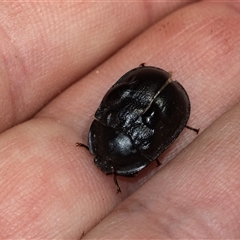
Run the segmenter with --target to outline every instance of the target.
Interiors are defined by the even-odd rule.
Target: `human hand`
[[[239,77],[240,43],[239,39],[240,7],[235,3],[208,3],[203,1],[192,3],[78,3],[2,3],[0,12],[1,26],[0,37],[1,55],[1,94],[0,177],[0,239],[34,238],[39,239],[78,239],[85,233],[84,238],[110,239],[199,238],[238,238],[240,234],[239,220],[240,178],[239,149],[240,133]],[[159,159],[165,163],[172,160],[158,170],[153,164],[139,173],[136,178],[118,178],[122,193],[117,195],[112,176],[106,176],[93,163],[93,157],[86,150],[75,147],[76,142],[87,143],[87,134],[97,108],[106,91],[127,71],[143,62],[173,72],[173,79],[177,79],[189,93],[192,109],[188,125],[201,129],[198,136],[186,129],[174,143]]]

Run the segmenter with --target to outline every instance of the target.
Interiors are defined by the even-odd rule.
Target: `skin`
[[[206,1],[161,3],[147,1],[135,3],[76,3],[1,3],[0,18],[0,76],[1,80],[0,93],[1,122],[0,149],[0,239],[78,239],[82,237],[88,239],[142,239],[179,238],[183,239],[202,238],[240,238],[240,153],[239,149],[240,133],[240,70],[239,66],[240,58],[240,6],[236,2],[210,3]],[[128,70],[137,66],[143,62],[171,71],[174,79],[178,80],[187,91],[191,100],[192,111],[188,125],[201,129],[198,135],[186,128],[177,140],[159,159],[164,164],[158,169],[154,163],[133,178],[118,177],[122,192],[117,195],[112,176],[107,176],[95,167],[93,161],[94,157],[83,148],[76,147],[75,142],[87,143],[88,131],[96,110],[102,98],[111,85]]]

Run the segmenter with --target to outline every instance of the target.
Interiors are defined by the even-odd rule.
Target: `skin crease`
[[[179,238],[183,239],[204,238],[240,238],[240,167],[239,162],[240,120],[240,71],[239,67],[240,55],[240,6],[236,3],[211,3],[206,1],[182,2],[175,3],[140,2],[136,3],[1,3],[0,18],[0,75],[1,81],[0,92],[1,121],[0,150],[0,239],[81,239],[144,239]],[[154,163],[134,178],[118,177],[122,193],[117,195],[112,176],[107,176],[96,168],[93,162],[94,157],[83,148],[74,147],[76,142],[87,143],[87,134],[95,112],[106,91],[127,71],[143,62],[171,71],[174,79],[178,80],[188,92],[192,109],[188,126],[200,127],[200,133],[197,137],[194,132],[185,129],[177,140],[159,159],[165,163],[171,161],[160,168],[156,169]]]

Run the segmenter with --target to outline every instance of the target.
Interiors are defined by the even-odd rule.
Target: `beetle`
[[[88,146],[79,142],[75,145],[87,148],[92,155],[95,155],[94,164],[101,170],[108,175],[113,173],[115,182],[117,189],[117,193],[121,191],[117,179],[117,175],[125,176],[129,177],[134,176],[141,170],[146,167],[153,161],[160,165],[158,158],[173,142],[179,135],[185,127],[190,129],[198,133],[199,130],[186,125],[188,121],[190,113],[190,101],[187,93],[180,83],[172,79],[170,73],[160,68],[141,64],[140,66],[129,71],[122,76],[107,92],[103,98],[95,114],[95,118],[92,123],[89,131],[88,142]]]

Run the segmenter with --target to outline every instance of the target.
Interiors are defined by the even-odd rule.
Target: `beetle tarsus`
[[[198,134],[200,129],[197,129],[186,125],[185,127],[196,132]]]
[[[121,190],[117,180],[117,176],[115,172],[114,175],[114,182],[116,186],[117,190],[116,194],[117,192],[117,194],[122,192],[121,191]]]
[[[87,145],[77,142],[76,145],[78,147],[83,147],[87,149],[89,152],[89,147]]]
[[[141,67],[145,67],[146,63],[144,63],[144,62],[139,65]]]

